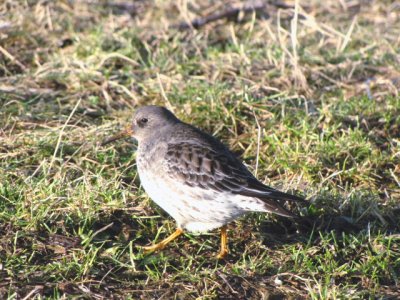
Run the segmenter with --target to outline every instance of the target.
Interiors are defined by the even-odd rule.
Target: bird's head
[[[131,136],[138,140],[139,143],[146,138],[150,137],[155,133],[159,133],[167,126],[175,124],[179,121],[172,112],[167,109],[163,107],[157,106],[144,106],[137,109],[134,114],[133,119],[131,126]]]
[[[139,143],[145,139],[149,138],[155,133],[160,133],[165,128],[170,125],[180,122],[178,118],[176,118],[174,114],[164,107],[151,105],[152,106],[144,106],[139,108],[135,111],[131,125],[126,128],[126,129],[107,139],[101,144],[104,145],[122,138],[130,137],[134,137]]]

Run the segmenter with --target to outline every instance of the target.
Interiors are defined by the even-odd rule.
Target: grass
[[[36,1],[5,1],[0,8],[0,108],[0,297],[11,299],[103,298],[252,299],[394,299],[399,297],[400,255],[400,76],[399,13],[395,1],[301,1],[296,9],[279,9],[268,5],[269,18],[245,13],[239,22],[220,20],[196,30],[178,30],[175,24],[226,9],[220,2],[138,1],[124,8],[121,1]],[[200,127],[221,139],[239,155],[260,180],[271,186],[305,196],[310,201],[310,207],[291,207],[304,219],[297,223],[271,215],[251,214],[229,226],[229,256],[222,262],[214,258],[219,246],[218,231],[200,235],[187,234],[159,253],[144,255],[139,247],[161,239],[174,230],[175,223],[145,195],[136,172],[134,144],[128,140],[101,147],[100,142],[128,123],[135,108],[146,103],[168,106],[182,119]]]

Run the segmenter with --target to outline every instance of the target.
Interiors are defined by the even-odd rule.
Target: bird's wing
[[[266,208],[272,212],[287,216],[292,216],[290,212],[283,208],[278,200],[299,201],[304,201],[302,198],[292,195],[280,192],[259,182],[245,167],[241,162],[226,151],[217,151],[210,147],[196,143],[181,142],[168,144],[167,151],[165,155],[165,165],[167,173],[175,180],[192,187],[196,187],[246,196],[261,199],[265,204]]]

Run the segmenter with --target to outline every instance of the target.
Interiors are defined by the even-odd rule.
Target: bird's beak
[[[127,126],[125,129],[114,135],[110,137],[105,139],[101,144],[103,146],[115,141],[119,140],[119,139],[131,137],[134,133],[132,128],[130,127],[132,126]]]

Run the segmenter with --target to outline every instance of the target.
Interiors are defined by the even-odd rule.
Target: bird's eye
[[[143,127],[147,124],[145,123],[148,123],[148,119],[146,118],[141,118],[137,120],[137,123],[139,127]]]

